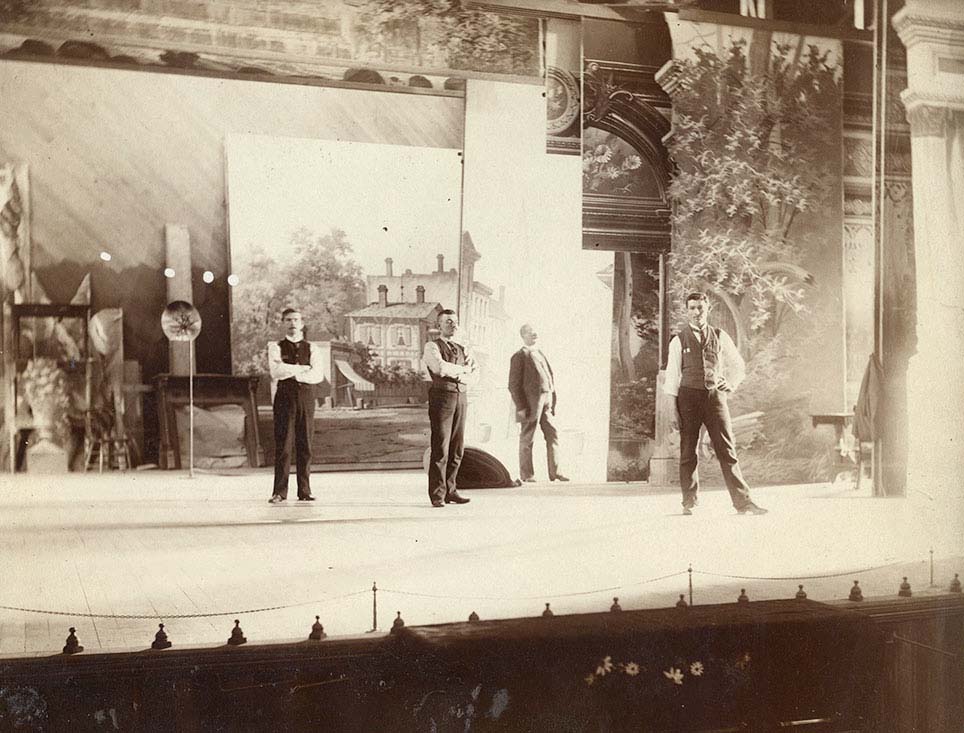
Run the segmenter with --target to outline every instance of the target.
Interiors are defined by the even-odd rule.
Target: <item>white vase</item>
[[[34,441],[44,440],[57,443],[57,425],[62,416],[62,410],[55,397],[38,399],[30,403],[33,419],[33,425],[35,433]]]
[[[31,403],[31,410],[33,414],[34,431],[29,440],[26,456],[27,473],[50,474],[66,473],[69,469],[68,453],[62,445],[62,440],[58,433],[57,426],[64,413],[56,399],[46,398]]]

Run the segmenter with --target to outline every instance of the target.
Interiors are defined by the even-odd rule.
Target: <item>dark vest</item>
[[[681,347],[681,379],[680,386],[695,389],[715,389],[720,375],[720,356],[721,348],[719,338],[719,329],[708,327],[708,335],[704,345],[688,325],[681,329],[678,335]]]
[[[293,343],[287,339],[283,339],[278,342],[280,350],[282,362],[289,364],[293,364],[310,365],[311,350],[310,345],[307,340],[302,340],[297,343]],[[289,378],[277,381],[279,386],[287,384],[294,385],[299,384],[293,376]]]
[[[466,356],[464,348],[458,344],[438,338],[433,341],[438,346],[442,359],[447,362],[458,365],[466,365]],[[455,378],[438,375],[430,371],[432,382],[431,389],[450,392],[467,392],[467,385],[461,383]]]

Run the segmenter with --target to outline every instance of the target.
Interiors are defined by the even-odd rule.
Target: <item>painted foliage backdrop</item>
[[[842,286],[841,100],[841,49],[839,41],[680,21],[671,25],[676,61],[671,87],[674,109],[674,131],[668,147],[677,169],[671,191],[676,203],[669,286],[677,321],[681,323],[684,293],[700,289],[711,292],[717,323],[731,333],[748,362],[748,378],[731,403],[734,415],[762,412],[757,427],[745,435],[744,467],[752,480],[773,482],[826,479],[827,437],[811,429],[810,414],[846,410]]]

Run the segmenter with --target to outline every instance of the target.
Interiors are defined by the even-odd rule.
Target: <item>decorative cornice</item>
[[[679,86],[681,73],[679,63],[675,60],[669,60],[655,73],[654,79],[671,98]]]
[[[911,109],[920,106],[940,107],[949,110],[964,111],[964,96],[942,94],[913,88],[909,88],[900,93],[901,100],[904,106],[908,111],[908,118]]]
[[[908,48],[923,41],[933,41],[943,43],[958,43],[964,46],[964,13],[952,14],[925,14],[918,8],[910,8],[906,6],[894,15],[891,22],[902,42]]]
[[[620,98],[630,101],[623,93],[627,91],[636,102],[643,102],[657,109],[670,108],[671,102],[668,96],[655,80],[654,76],[658,71],[655,67],[588,58],[584,60],[586,76],[584,77],[585,97],[596,95],[598,101],[598,96],[601,92],[610,93],[614,100]]]

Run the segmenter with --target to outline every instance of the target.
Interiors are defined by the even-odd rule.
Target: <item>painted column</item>
[[[908,0],[904,8],[893,17],[893,24],[907,50],[908,86],[901,96],[911,128],[914,228],[917,282],[917,353],[910,360],[908,375],[908,495],[949,511],[960,510],[964,492],[964,273],[964,6],[957,0]]]

